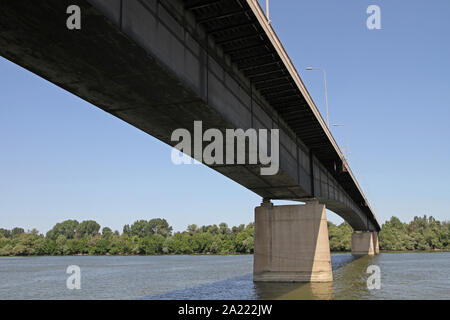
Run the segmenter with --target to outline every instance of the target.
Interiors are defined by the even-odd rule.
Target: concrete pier
[[[333,280],[332,275],[331,261],[325,205],[321,204],[317,201],[310,201],[303,205],[274,206],[271,202],[263,202],[260,207],[255,208],[255,242],[254,265],[254,281],[279,282],[328,282]]]
[[[379,244],[378,234],[377,232],[373,232],[374,251],[375,255],[379,254],[380,253]]]
[[[352,255],[357,256],[370,255],[374,255],[379,253],[378,234],[375,232],[367,231],[369,232],[354,232],[352,235]]]

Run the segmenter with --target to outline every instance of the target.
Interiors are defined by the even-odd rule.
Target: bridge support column
[[[367,232],[354,232],[352,235],[352,255],[358,256],[369,255],[374,255],[379,253],[378,233],[369,231]]]
[[[375,256],[376,255],[380,253],[379,244],[378,232],[373,232],[374,249]]]
[[[254,261],[254,281],[279,282],[328,282],[333,280],[332,275],[331,261],[325,205],[321,204],[317,201],[310,201],[303,205],[274,206],[269,201],[264,201],[260,206],[255,208],[255,238]]]

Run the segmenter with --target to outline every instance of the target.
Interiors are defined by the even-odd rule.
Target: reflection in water
[[[198,286],[180,290],[170,291],[163,294],[145,297],[144,299],[219,299],[253,299],[276,300],[329,300],[334,298],[334,282],[318,283],[288,283],[266,282],[253,282],[253,276],[251,273],[245,275],[224,280],[205,284]],[[356,259],[350,254],[336,254],[331,256],[332,260],[333,275],[337,271]]]
[[[258,299],[271,300],[296,300],[300,299],[309,300],[329,300],[333,298],[333,282],[326,282],[324,283],[255,283],[255,293]]]
[[[371,291],[367,287],[367,278],[371,275],[366,273],[368,266],[375,264],[377,257],[363,256],[337,270],[334,274],[334,285],[336,293],[333,299],[366,299],[371,295]]]
[[[257,299],[335,299],[339,300],[370,299],[450,299],[450,274],[447,269],[450,264],[450,252],[441,253],[397,253],[393,254],[385,253],[375,256],[366,256],[355,258],[348,254],[338,255],[332,255],[333,277],[333,283],[323,284],[279,284],[275,283],[269,284],[255,284],[255,295]],[[367,285],[367,280],[370,275],[366,271],[370,265],[380,266],[381,274],[381,290],[368,290]]]
[[[334,298],[334,282],[316,283],[282,283],[258,282],[254,284],[255,290],[255,294],[258,299],[279,300],[329,300]],[[333,276],[335,277],[337,270],[347,265],[356,259],[356,258],[348,254],[339,254],[331,256],[332,260]]]

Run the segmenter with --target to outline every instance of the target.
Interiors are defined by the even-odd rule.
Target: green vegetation
[[[113,232],[110,228],[105,227],[100,231],[100,226],[97,222],[89,220],[80,223],[75,220],[67,220],[57,224],[44,236],[34,229],[28,232],[16,227],[12,230],[0,229],[0,256],[64,255],[148,255],[171,254],[225,254],[252,253],[254,229],[252,224],[229,228],[225,222],[219,225],[205,226],[189,225],[186,231],[172,234],[172,228],[165,219],[153,219],[148,221],[142,220],[137,221],[131,225],[124,225],[122,235],[117,231]]]
[[[381,250],[390,251],[431,250],[450,250],[450,222],[438,222],[432,217],[423,216],[425,217],[416,217],[409,223],[402,223],[397,217],[393,217],[383,225],[379,235],[379,244]],[[336,226],[328,221],[329,236],[330,240],[330,248],[332,252],[347,251],[351,251],[351,238],[353,231],[351,227],[346,223]]]
[[[423,216],[425,217],[414,217],[414,220],[409,223],[402,223],[398,218],[393,217],[383,225],[380,234],[379,232],[380,246],[381,250],[401,251],[408,250],[450,250],[450,222],[440,222],[431,217]]]
[[[346,252],[351,251],[351,241],[353,230],[349,224],[345,222],[338,226],[328,221],[328,230],[330,246],[330,250],[333,252]]]
[[[36,229],[26,232],[21,227],[8,230],[0,228],[0,256],[66,255],[150,255],[173,254],[244,254],[253,253],[254,245],[254,227],[253,223],[230,228],[226,223],[199,227],[194,224],[188,226],[186,231],[173,233],[172,228],[165,219],[153,219],[148,221],[140,220],[123,227],[122,234],[107,227],[101,228],[97,222],[91,220],[80,222],[73,220],[67,220],[56,224],[45,236],[39,233]],[[384,224],[380,235],[380,249],[385,250],[450,250],[450,224],[446,222],[441,223],[433,218],[422,217],[415,217],[413,221],[407,224],[394,217]],[[346,222],[337,226],[328,221],[330,244],[331,251],[351,251],[351,237],[353,230]]]

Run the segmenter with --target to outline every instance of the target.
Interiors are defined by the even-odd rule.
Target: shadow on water
[[[298,299],[307,300],[328,300],[333,298],[333,292],[334,290],[332,282],[326,282],[324,283],[255,283],[255,292],[257,299],[268,300],[300,300]]]
[[[254,283],[255,293],[257,299],[280,300],[327,300],[334,298],[334,282],[316,283],[268,283],[261,282],[257,283]],[[336,271],[358,259],[349,254],[337,254],[331,256],[332,262],[333,276],[335,276]]]
[[[356,260],[357,258],[350,254],[332,254],[331,257],[332,268],[333,272],[334,272],[340,268]]]
[[[252,289],[253,283],[253,274],[247,274],[242,276],[232,278],[220,281],[204,284],[197,286],[179,290],[170,291],[162,294],[149,296],[142,299],[146,300],[229,300],[240,299],[247,300],[258,299],[256,298]]]
[[[367,279],[371,275],[367,273],[367,268],[371,265],[377,265],[378,256],[364,256],[356,259],[351,263],[341,268],[334,273],[334,282],[335,294],[333,299],[345,300],[358,299],[367,299],[371,297],[372,293],[367,287]]]
[[[355,299],[356,298],[363,298],[371,293],[366,288],[367,268],[372,262],[373,258],[368,257],[356,258],[349,254],[336,254],[332,256],[332,263],[334,282],[320,283],[285,283],[263,282],[253,282],[253,276],[250,274],[179,290],[170,291],[166,293],[142,298],[145,299],[168,299],[172,300],[191,299],[234,299],[301,300]]]

